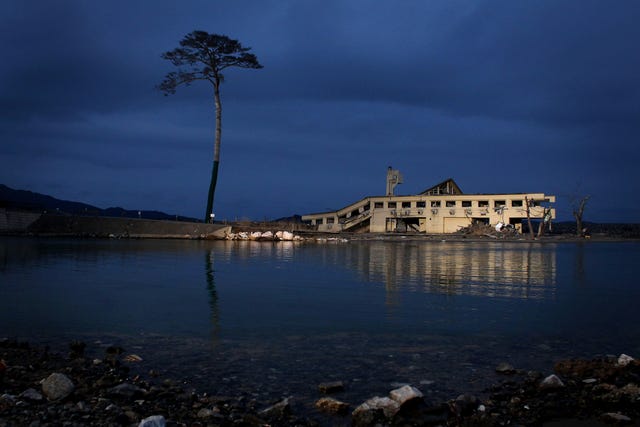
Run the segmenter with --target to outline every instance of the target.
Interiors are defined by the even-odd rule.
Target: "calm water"
[[[106,345],[116,344],[144,358],[140,370],[155,368],[212,394],[243,395],[265,402],[292,394],[301,408],[310,408],[320,381],[343,380],[348,387],[341,397],[355,404],[374,395],[384,395],[398,383],[411,383],[435,399],[449,399],[464,391],[479,393],[496,379],[493,368],[504,360],[519,368],[549,371],[557,358],[623,352],[640,357],[640,324],[637,319],[640,290],[636,274],[640,253],[639,242],[535,244],[522,243],[392,242],[379,241],[317,244],[234,242],[23,239],[0,238],[0,336],[17,337],[64,348],[71,339],[84,339],[98,355]]]

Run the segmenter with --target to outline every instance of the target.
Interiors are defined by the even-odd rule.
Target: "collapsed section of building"
[[[555,197],[541,193],[477,194],[464,194],[453,179],[448,179],[415,195],[395,196],[395,188],[403,179],[399,171],[389,167],[387,172],[386,195],[366,197],[339,210],[303,215],[301,219],[322,232],[341,232],[352,231],[378,233],[391,232],[452,233],[476,223],[487,224],[498,227],[507,226],[521,232],[523,222],[529,218],[547,222],[556,217],[555,209],[550,207],[550,203],[555,203]]]

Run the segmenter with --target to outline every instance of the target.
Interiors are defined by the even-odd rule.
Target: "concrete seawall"
[[[226,225],[171,221],[126,218],[76,216],[42,214],[39,218],[23,230],[24,234],[43,236],[98,237],[139,238],[194,239],[221,239],[231,231],[231,227]]]
[[[0,232],[18,232],[26,230],[31,225],[40,218],[41,214],[36,212],[14,210],[2,208],[0,208]]]

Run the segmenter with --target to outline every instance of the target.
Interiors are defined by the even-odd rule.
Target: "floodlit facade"
[[[390,168],[387,172],[387,195],[366,197],[337,211],[310,214],[302,216],[302,220],[314,226],[320,232],[334,232],[353,231],[378,233],[391,232],[412,232],[433,234],[442,233],[453,233],[474,223],[484,223],[494,226],[500,224],[513,226],[516,230],[521,231],[523,221],[527,221],[527,200],[529,205],[529,218],[548,221],[556,217],[555,210],[549,206],[555,202],[555,197],[541,193],[483,194],[464,194],[453,179],[448,179],[416,195],[404,196],[393,195],[395,186],[403,181],[399,171]]]

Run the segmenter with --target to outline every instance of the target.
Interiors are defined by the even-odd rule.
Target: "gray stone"
[[[259,412],[262,415],[273,417],[281,417],[290,414],[290,407],[289,398],[285,398],[277,403]]]
[[[166,426],[166,422],[165,418],[161,415],[153,415],[155,416],[151,416],[144,419],[139,423],[138,427],[164,427]]]
[[[73,383],[66,375],[59,373],[53,373],[43,381],[42,386],[43,393],[49,400],[54,401],[63,399],[70,395],[74,391],[75,387]]]
[[[43,396],[33,388],[30,388],[21,393],[19,397],[28,400],[36,402],[41,401],[43,400]]]
[[[496,372],[502,374],[506,374],[506,375],[515,373],[516,372],[513,366],[508,363],[505,362],[501,362],[495,369]]]
[[[145,395],[147,391],[135,385],[128,383],[122,383],[110,389],[109,390],[109,394],[113,396],[119,397],[132,398],[137,398]]]
[[[332,414],[345,414],[348,410],[350,405],[348,403],[342,402],[333,398],[326,397],[320,399],[315,402],[315,407],[324,412]]]
[[[382,412],[386,418],[391,418],[398,412],[400,408],[400,404],[394,400],[390,398],[386,397],[374,397],[369,399],[360,405],[353,411],[352,416],[357,417],[361,417],[363,413],[370,412],[375,412],[382,411]]]
[[[344,390],[344,385],[342,381],[335,381],[331,382],[326,382],[319,384],[318,388],[320,392],[325,394],[339,392]]]
[[[401,406],[407,402],[414,399],[422,398],[423,394],[416,388],[409,385],[406,385],[399,388],[392,390],[389,395],[390,398],[395,401]]]
[[[600,416],[600,419],[606,423],[615,424],[627,424],[631,423],[632,419],[620,413],[605,413]]]
[[[554,374],[553,374],[543,379],[539,386],[539,388],[545,390],[552,389],[556,389],[565,387],[565,386],[561,379]]]
[[[634,358],[630,356],[625,354],[621,354],[618,358],[617,361],[617,365],[622,366],[626,366],[630,363],[635,360]]]
[[[205,408],[203,408],[198,411],[197,416],[199,418],[208,418],[213,416],[214,414],[214,413],[211,409]]]

